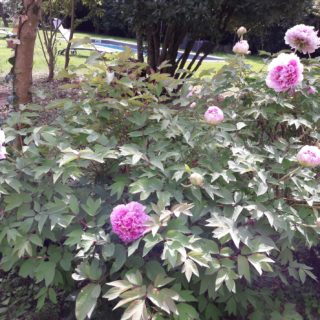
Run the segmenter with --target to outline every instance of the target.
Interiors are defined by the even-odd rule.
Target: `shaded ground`
[[[64,89],[60,87],[67,82],[60,80],[55,80],[51,82],[46,82],[46,75],[39,75],[34,77],[34,81],[32,89],[33,93],[33,103],[45,107],[49,103],[54,100],[58,99],[69,98],[75,101],[79,98],[79,89]],[[11,108],[8,102],[8,97],[10,97],[12,93],[12,84],[6,84],[0,79],[0,127],[2,123],[4,123],[12,107]],[[49,110],[43,111],[40,110],[39,121],[40,124],[50,123],[56,116],[58,110]]]

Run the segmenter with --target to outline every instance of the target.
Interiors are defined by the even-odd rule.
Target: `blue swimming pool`
[[[112,49],[109,51],[116,51],[120,52],[124,51],[124,47],[128,47],[135,53],[137,52],[137,48],[136,44],[131,43],[121,42],[113,40],[108,40],[92,39],[92,44],[93,42],[96,46],[100,46],[108,49]],[[214,61],[225,60],[222,58],[213,56],[209,56],[204,60],[209,61]],[[191,59],[195,56],[192,52],[189,56],[189,59]],[[180,54],[178,54],[179,58]]]
[[[128,45],[117,44],[105,43],[98,42],[94,42],[94,44],[100,46],[111,49],[120,51],[124,51],[124,47]],[[132,46],[127,46],[132,50],[135,52],[136,52],[136,48],[135,48]]]

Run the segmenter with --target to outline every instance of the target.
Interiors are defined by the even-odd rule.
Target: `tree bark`
[[[22,14],[19,19],[18,36],[20,43],[16,48],[15,54],[14,75],[14,90],[17,100],[17,104],[26,104],[32,101],[32,95],[30,91],[32,84],[32,77],[33,59],[35,43],[37,35],[37,30],[40,19],[41,11],[41,0],[23,0],[24,9]]]
[[[138,59],[140,62],[144,62],[143,47],[143,38],[141,30],[138,28],[136,32],[137,48],[137,55]]]
[[[4,3],[0,2],[0,15],[3,21],[4,27],[7,27],[5,28],[9,27],[8,21],[6,15],[4,11],[3,4]]]
[[[150,67],[153,71],[155,71],[157,66],[155,58],[154,44],[153,39],[153,31],[151,30],[149,30],[147,34],[148,54],[148,63]]]
[[[73,38],[75,26],[75,0],[72,0],[71,5],[71,18],[70,35],[69,40],[65,53],[65,69],[69,69],[68,68],[70,62],[70,58],[71,42],[70,42]]]

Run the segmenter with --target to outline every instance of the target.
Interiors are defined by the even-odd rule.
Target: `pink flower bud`
[[[312,95],[316,93],[317,91],[314,87],[310,86],[308,89],[307,93],[310,95]]]
[[[192,102],[194,103],[191,103],[190,108],[194,109],[196,106],[196,102]]]
[[[250,53],[249,49],[249,45],[247,41],[245,40],[241,40],[235,44],[233,48],[233,52],[237,54],[244,55],[246,55]]]
[[[247,29],[245,27],[241,26],[239,29],[238,27],[237,34],[239,38],[243,37],[243,35],[247,33]]]
[[[204,115],[204,118],[206,122],[210,124],[215,125],[222,122],[224,119],[224,114],[222,110],[218,107],[216,106],[212,106],[208,108]]]
[[[298,162],[303,166],[312,168],[320,165],[320,150],[318,147],[314,146],[310,146],[306,145],[307,146],[302,147],[300,151],[298,152],[297,157]]]
[[[204,180],[203,176],[197,173],[192,173],[189,178],[190,181],[192,185],[200,187],[204,184]]]
[[[187,97],[191,97],[195,95],[200,95],[200,94],[202,90],[202,86],[198,85],[194,86],[192,86],[189,88],[189,92],[187,96]]]

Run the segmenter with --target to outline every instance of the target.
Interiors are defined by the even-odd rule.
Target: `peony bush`
[[[102,310],[105,317],[112,319],[114,310],[121,309],[121,320],[204,319],[301,319],[294,304],[276,300],[275,293],[279,288],[300,285],[316,279],[312,269],[298,253],[319,245],[320,164],[319,149],[319,58],[301,59],[295,54],[279,55],[266,62],[270,66],[257,74],[246,64],[244,53],[236,54],[215,76],[205,71],[201,78],[184,82],[162,73],[147,74],[147,65],[135,62],[128,50],[113,60],[100,62],[94,54],[87,63],[61,76],[81,80],[65,86],[79,89],[82,94],[80,101],[65,99],[54,101],[46,106],[45,111],[58,110],[56,118],[49,123],[39,123],[39,106],[29,105],[11,113],[6,125],[0,133],[2,160],[0,164],[0,233],[1,269],[7,272],[15,269],[21,277],[31,279],[42,288],[35,297],[39,309],[49,300],[56,304],[61,298],[61,290],[72,299],[75,295],[75,315],[78,320],[94,317],[95,310]]]

